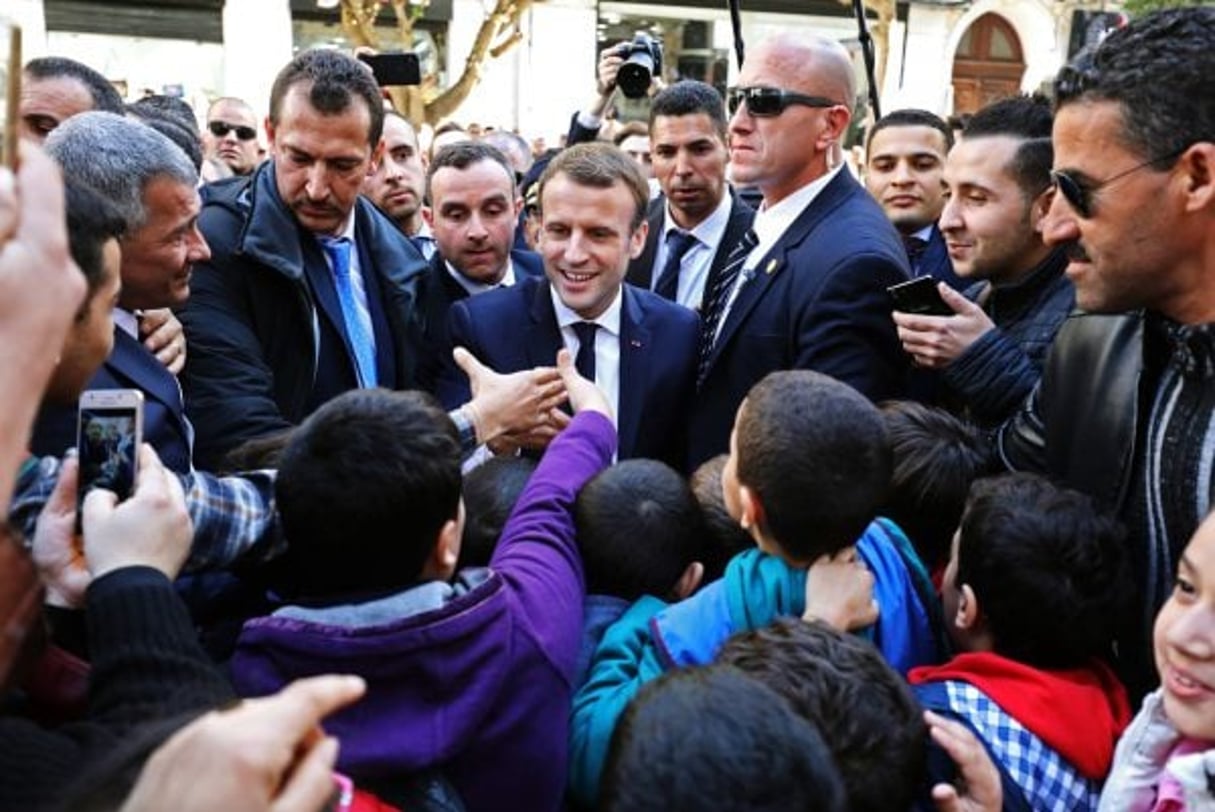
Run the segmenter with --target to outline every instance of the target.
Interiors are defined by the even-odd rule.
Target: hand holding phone
[[[134,489],[138,467],[138,451],[142,441],[143,417],[143,395],[139,390],[129,389],[85,390],[79,402],[77,449],[79,458],[79,476],[78,499],[81,506],[89,490],[101,487],[114,493],[121,502],[130,497]]]
[[[937,280],[929,276],[923,276],[886,288],[894,301],[894,309],[901,312],[921,315],[948,316],[954,315],[954,311],[942,298],[937,286]]]

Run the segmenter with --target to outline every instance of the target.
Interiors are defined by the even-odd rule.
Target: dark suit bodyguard
[[[115,311],[114,350],[85,387],[89,389],[133,388],[144,392],[144,439],[153,446],[167,467],[181,474],[192,470],[192,428],[184,415],[181,390],[176,379],[139,340],[138,315],[142,310],[181,306],[190,295],[193,264],[210,259],[209,249],[197,226],[200,207],[195,169],[183,151],[165,137],[141,123],[110,113],[92,112],[75,116],[56,129],[46,147],[70,178],[88,185],[113,204],[125,223],[125,234],[121,239],[121,291]],[[75,444],[75,409],[68,405],[47,405],[39,416],[30,448],[39,455],[59,455]]]
[[[720,274],[733,247],[740,241],[753,222],[754,211],[730,192],[725,180],[727,158],[725,104],[716,89],[704,83],[690,80],[675,83],[658,93],[652,100],[649,127],[653,171],[663,193],[649,205],[647,238],[641,255],[630,263],[626,281],[697,310],[701,311],[705,294]]]
[[[523,205],[516,186],[514,171],[504,154],[486,143],[471,140],[442,148],[432,160],[427,179],[427,196],[431,206],[422,213],[437,245],[424,283],[424,334],[426,346],[419,382],[423,388],[432,389],[442,359],[449,358],[451,347],[446,330],[451,303],[494,289],[511,286],[528,277],[542,277],[543,269],[539,254],[524,250],[512,250],[517,219]]]
[[[209,194],[200,224],[215,253],[214,261],[200,266],[193,297],[182,316],[191,348],[183,378],[189,409],[198,431],[197,454],[200,464],[215,464],[240,443],[293,426],[333,396],[356,387],[411,388],[416,382],[421,342],[418,296],[426,264],[416,248],[368,201],[359,197],[360,187],[382,151],[383,112],[379,92],[369,73],[354,59],[334,51],[318,50],[301,53],[280,72],[273,85],[266,129],[272,156],[249,181],[216,186]]]
[[[650,292],[623,283],[629,260],[641,251],[648,230],[644,218],[649,188],[635,163],[612,145],[596,143],[572,146],[555,157],[540,180],[540,200],[543,219],[540,244],[546,279],[527,279],[509,289],[493,291],[457,302],[451,307],[451,342],[464,346],[487,365],[502,373],[554,364],[557,352],[564,346],[575,356],[577,369],[605,392],[617,418],[620,458],[643,457],[662,459],[680,467],[684,456],[682,437],[694,381],[699,322],[695,313]],[[439,397],[446,403],[464,403],[468,398],[466,384],[457,376],[444,375]],[[564,423],[562,414],[552,415],[552,430]],[[521,445],[534,447],[533,438],[521,438]]]

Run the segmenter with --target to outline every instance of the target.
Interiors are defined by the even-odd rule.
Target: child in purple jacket
[[[275,491],[288,544],[281,581],[291,604],[245,625],[231,668],[242,695],[268,694],[298,677],[335,672],[358,674],[368,683],[365,699],[329,720],[326,730],[341,740],[340,770],[386,798],[403,778],[436,769],[453,785],[469,809],[557,809],[566,776],[567,718],[582,623],[583,577],[570,510],[580,486],[612,460],[617,441],[606,403],[593,385],[577,377],[563,352],[560,365],[576,416],[548,449],[507,524],[488,568],[455,571],[462,525],[460,450],[454,426],[429,397],[416,392],[352,391],[323,406],[302,425],[283,455]]]

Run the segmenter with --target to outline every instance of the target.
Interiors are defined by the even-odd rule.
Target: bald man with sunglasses
[[[251,107],[240,98],[224,97],[213,102],[208,111],[206,123],[202,135],[205,158],[218,160],[230,167],[235,175],[250,175],[259,162],[259,150],[256,115]]]
[[[1052,135],[1054,196],[1042,226],[1045,241],[1065,249],[1080,311],[1064,324],[1049,352],[1039,387],[998,437],[999,454],[1007,468],[1043,472],[1113,507],[1128,528],[1127,542],[1138,587],[1119,639],[1119,672],[1134,697],[1156,685],[1150,643],[1152,618],[1170,593],[1182,548],[1215,501],[1215,193],[1215,6],[1177,8],[1145,16],[1110,34],[1095,50],[1079,55],[1055,80],[1056,111]]]
[[[891,299],[886,289],[909,278],[907,255],[898,235],[880,207],[842,165],[830,159],[851,120],[856,92],[853,67],[845,49],[836,41],[785,34],[766,40],[748,52],[737,85],[728,90],[730,178],[737,186],[755,186],[764,199],[750,232],[735,246],[726,264],[704,294],[698,365],[698,395],[689,422],[691,463],[695,465],[726,450],[735,413],[751,386],[773,370],[805,368],[831,375],[876,401],[904,394],[908,364],[891,319]]]

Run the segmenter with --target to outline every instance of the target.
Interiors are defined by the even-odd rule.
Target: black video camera
[[[625,97],[632,99],[645,97],[654,76],[662,72],[662,44],[648,34],[638,32],[632,41],[623,43],[617,47],[617,52],[625,59],[617,74],[617,85]]]

